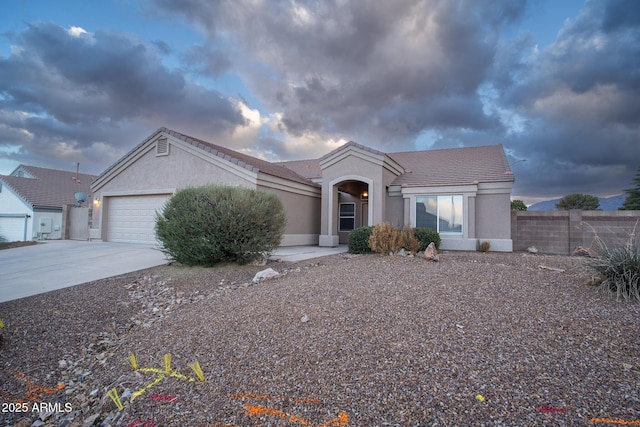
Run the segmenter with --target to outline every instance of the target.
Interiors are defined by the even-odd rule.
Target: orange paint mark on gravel
[[[246,411],[245,416],[258,416],[263,415],[276,416],[287,420],[291,422],[295,422],[304,425],[310,425],[310,421],[304,418],[293,415],[288,414],[282,411],[266,407],[257,406],[246,404],[242,406]]]
[[[615,419],[593,418],[590,420],[595,423],[606,423],[620,425],[639,425],[640,427],[640,421],[615,420]]]
[[[343,411],[334,419],[324,423],[319,426],[320,427],[328,427],[332,426],[337,427],[344,427],[346,426],[348,422],[348,418],[347,413]]]
[[[44,394],[51,394],[56,392],[64,388],[64,384],[60,383],[58,386],[51,388],[43,387],[35,384],[20,371],[15,371],[14,373],[15,377],[21,381],[25,382],[27,387],[24,397],[16,403],[23,403],[28,401],[32,401],[39,398]]]

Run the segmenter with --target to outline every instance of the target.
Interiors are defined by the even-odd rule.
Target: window
[[[339,231],[351,231],[355,229],[355,203],[339,203]]]
[[[422,196],[416,197],[416,227],[424,227],[433,229],[442,234],[462,234],[463,214],[462,203],[463,199],[462,195],[448,195],[444,196]]]

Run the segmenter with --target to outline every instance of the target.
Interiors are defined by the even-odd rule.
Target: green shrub
[[[156,235],[161,244],[161,250],[175,261],[188,265],[211,266],[217,263],[227,261],[245,264],[271,252],[280,243],[286,222],[286,217],[281,203],[275,194],[238,187],[209,185],[201,187],[183,189],[175,193],[165,205],[161,213],[156,216]]]
[[[355,254],[360,254],[369,253],[373,252],[369,246],[369,239],[371,235],[373,228],[372,226],[365,226],[354,229],[349,235],[348,244],[349,252]]]
[[[419,251],[424,251],[432,241],[435,245],[438,250],[441,242],[440,234],[435,230],[428,228],[414,228],[414,237],[418,240],[420,244]]]
[[[394,254],[402,248],[402,239],[400,230],[394,227],[389,222],[383,222],[374,226],[369,240],[369,247],[375,252],[384,255],[389,255]]]
[[[606,290],[615,292],[617,296],[626,299],[635,299],[640,301],[640,246],[638,237],[634,239],[632,235],[627,244],[611,249],[603,245],[601,252],[603,255],[599,258],[592,258],[587,261],[590,266],[600,274],[603,280],[600,286]]]

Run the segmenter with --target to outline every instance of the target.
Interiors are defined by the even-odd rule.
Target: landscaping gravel
[[[164,266],[0,304],[0,317],[4,322],[0,352],[0,426],[204,426],[572,426],[640,423],[640,304],[623,301],[586,284],[592,273],[581,258],[511,253],[443,252],[438,263],[421,258],[342,254],[296,263],[270,263],[265,266],[222,266],[211,269]],[[252,284],[254,274],[271,266],[281,276]],[[115,389],[124,409],[119,410],[107,393]],[[196,360],[203,371],[203,383],[190,367]],[[136,355],[134,368],[128,356]]]

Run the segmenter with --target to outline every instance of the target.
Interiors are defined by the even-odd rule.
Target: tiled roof
[[[423,186],[465,185],[483,182],[514,182],[514,176],[509,167],[502,145],[485,146],[393,153],[387,154],[393,159],[404,167],[406,172],[395,179],[391,184],[395,185],[402,185],[410,187]]]
[[[276,163],[290,169],[298,174],[308,179],[322,178],[322,171],[319,164],[319,159],[312,159],[308,160],[287,161]]]
[[[476,182],[512,182],[514,177],[510,170],[501,145],[432,150],[391,153],[386,154],[405,169],[405,173],[397,177],[392,184],[411,187],[457,185],[467,185]],[[321,178],[320,159],[308,160],[291,161],[280,163],[307,178]],[[339,148],[342,149],[350,144],[377,154],[385,154],[354,143],[349,143]]]
[[[160,133],[164,133],[174,138],[189,144],[201,150],[226,160],[243,168],[255,173],[261,172],[262,173],[296,182],[317,186],[316,184],[304,177],[278,163],[272,163],[220,146],[162,127],[135,147],[103,172],[97,179],[102,177],[107,174],[113,169],[122,161],[150,140],[154,138]]]
[[[0,176],[0,180],[9,187],[33,207],[47,207],[60,208],[64,205],[69,204],[76,204],[76,200],[74,196],[75,192],[83,192],[88,195],[91,194],[90,184],[96,177],[92,175],[78,173],[78,182],[74,179],[76,176],[76,171],[64,171],[23,165],[19,165],[18,169],[22,169],[35,178],[31,178],[14,176]]]
[[[293,170],[278,163],[273,163],[260,159],[223,147],[200,140],[166,128],[162,128],[159,130],[165,133],[190,144],[194,146],[254,172],[260,172],[269,175],[301,183],[318,186],[305,177],[298,174]]]
[[[341,151],[349,147],[355,147],[370,153],[383,156],[385,155],[385,153],[363,145],[357,143],[353,141],[350,141],[345,144],[337,148],[326,154],[319,159],[320,163],[324,159],[330,156],[339,151]]]

